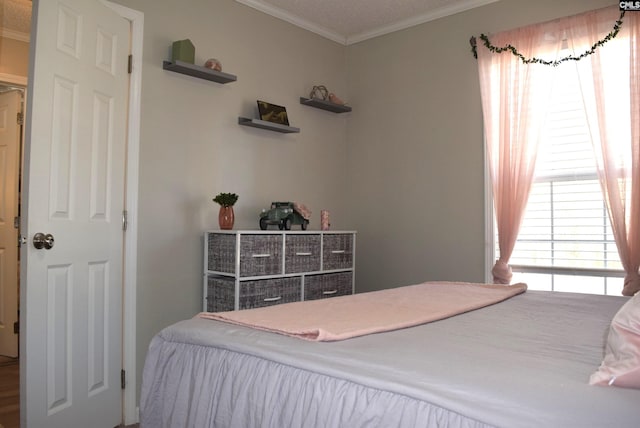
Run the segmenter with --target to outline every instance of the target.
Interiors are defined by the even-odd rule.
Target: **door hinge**
[[[122,369],[121,372],[121,389],[125,389],[126,381],[126,373],[124,369]]]
[[[123,231],[126,231],[128,226],[128,214],[127,210],[123,210],[122,217],[122,227]]]
[[[17,112],[17,124],[19,125],[23,125],[24,121],[24,116],[22,112]]]
[[[20,223],[20,218],[19,216],[15,216],[14,219],[14,227],[15,229],[19,229]]]
[[[132,65],[133,59],[132,54],[129,54],[128,59],[128,64],[127,66],[128,74],[131,74],[132,72]]]
[[[19,334],[19,322],[15,321],[17,322],[14,322],[13,326],[14,334]]]

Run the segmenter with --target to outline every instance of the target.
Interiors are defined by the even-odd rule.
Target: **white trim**
[[[114,3],[109,0],[100,0],[107,6],[131,22],[131,53],[133,57],[133,65],[130,79],[127,157],[127,174],[125,207],[128,215],[128,226],[125,234],[124,267],[123,350],[123,367],[126,372],[127,383],[124,391],[123,404],[124,425],[138,423],[138,410],[136,401],[137,391],[136,341],[137,293],[137,249],[138,191],[140,127],[142,64],[144,16],[142,12]]]
[[[15,40],[27,43],[31,42],[30,41],[30,34],[17,31],[9,29],[2,27],[0,27],[0,35],[1,37]]]
[[[486,146],[486,140],[484,137],[484,127],[483,130],[483,147],[484,169],[484,183],[485,193],[484,204],[485,226],[485,243],[484,247],[485,255],[485,270],[484,274],[485,278],[485,283],[493,283],[492,269],[495,262],[495,256],[496,252],[495,245],[494,210],[492,186],[489,161]]]
[[[322,36],[330,40],[334,41],[343,45],[347,45],[347,40],[345,36],[334,31],[327,29],[312,22],[301,18],[281,9],[265,3],[259,0],[235,0],[238,2],[272,16]]]
[[[529,273],[569,275],[602,277],[606,278],[609,277],[615,277],[624,278],[626,274],[625,270],[619,269],[594,268],[574,267],[546,266],[522,265],[518,265],[510,264],[510,266],[514,272],[520,272]]]
[[[12,74],[0,73],[0,81],[6,83],[18,85],[26,87],[28,83],[28,78],[25,76],[14,75]]]
[[[469,0],[455,3],[450,6],[446,6],[440,7],[436,10],[412,17],[402,21],[373,30],[354,35],[347,36],[345,45],[351,45],[369,39],[412,27],[418,25],[441,18],[459,13],[471,9],[489,4],[500,0]]]
[[[349,45],[421,24],[495,2],[500,0],[469,0],[458,2],[450,6],[444,6],[432,11],[389,25],[372,30],[353,35],[341,34],[335,31],[328,29],[317,24],[292,14],[282,9],[266,3],[262,0],[235,0],[238,2],[312,32],[343,45]]]

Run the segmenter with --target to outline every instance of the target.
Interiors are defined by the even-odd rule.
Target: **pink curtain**
[[[640,290],[640,155],[640,13],[626,13],[621,31],[615,39],[578,64],[579,76],[596,156],[599,177],[620,259],[626,273],[622,295],[633,295]],[[591,45],[601,38],[617,17],[617,8],[608,8],[572,18],[571,39],[576,46]]]
[[[515,244],[528,199],[534,173],[538,147],[539,135],[545,112],[545,101],[548,97],[554,68],[540,64],[528,65],[509,52],[493,54],[480,42],[477,51],[487,152],[498,231],[500,256],[492,270],[494,283],[509,284],[513,275],[508,263]],[[551,52],[552,60],[561,40],[549,39],[549,24],[529,26],[491,36],[491,41],[494,46],[514,45],[526,57],[538,56],[543,52]]]
[[[640,13],[627,13],[621,30],[615,39],[598,48],[594,54],[573,63],[577,67],[598,165],[598,170],[620,258],[626,273],[623,295],[631,295],[640,290],[640,121]],[[555,67],[544,65],[526,65],[509,51],[495,55],[479,42],[478,59],[486,142],[498,230],[500,256],[492,270],[495,283],[510,283],[511,271],[508,262],[513,250],[527,201],[535,166],[540,125],[545,113],[545,102]],[[490,37],[494,46],[512,45],[527,58],[556,59],[560,47],[569,47],[575,57],[588,50],[611,31],[619,15],[619,7],[614,6],[502,33]],[[621,70],[620,59],[628,57],[628,65]]]

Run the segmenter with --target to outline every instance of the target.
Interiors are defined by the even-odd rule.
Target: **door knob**
[[[37,249],[43,249],[43,248],[47,250],[51,249],[54,245],[54,239],[53,235],[49,234],[44,234],[39,232],[34,235],[33,240],[34,247]]]

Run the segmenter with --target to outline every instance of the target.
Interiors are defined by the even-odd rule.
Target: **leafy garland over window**
[[[497,47],[491,44],[488,37],[484,34],[480,34],[480,38],[487,49],[493,53],[502,53],[506,51],[510,51],[514,55],[520,58],[524,64],[528,64],[537,63],[546,65],[557,66],[561,63],[569,60],[576,61],[580,60],[594,53],[596,49],[603,45],[610,40],[616,37],[623,23],[622,19],[626,11],[622,10],[619,18],[615,23],[613,29],[602,39],[593,44],[591,48],[578,56],[571,55],[554,61],[548,61],[538,58],[527,58],[523,55],[513,46],[509,44],[503,47]],[[477,60],[477,45],[475,37],[471,37],[470,42],[473,55]]]

